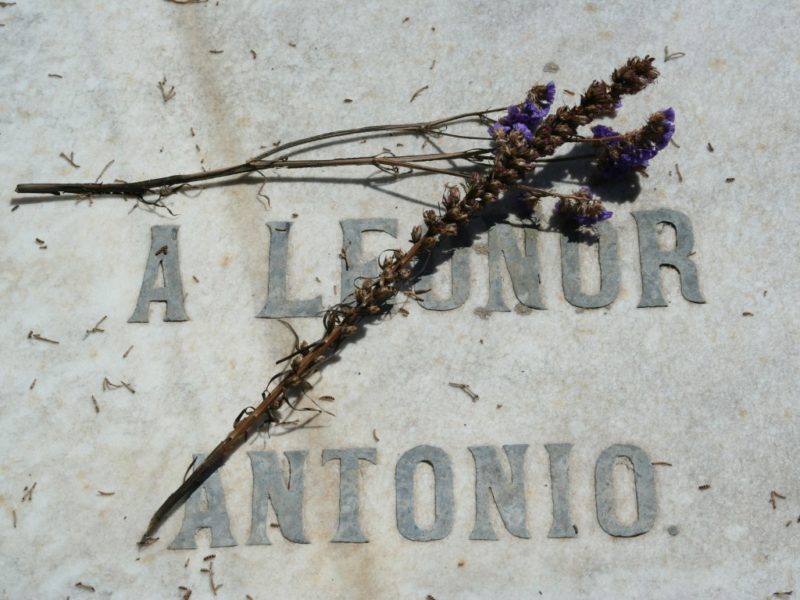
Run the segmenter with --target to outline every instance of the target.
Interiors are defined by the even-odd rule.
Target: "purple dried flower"
[[[513,105],[508,108],[507,114],[491,125],[488,130],[491,136],[495,139],[514,130],[519,132],[528,142],[532,139],[533,133],[549,113],[550,109],[555,98],[556,89],[554,82],[550,82],[545,86],[536,86],[529,91],[526,101],[518,105]]]
[[[620,139],[612,139],[603,141],[603,149],[599,161],[601,171],[600,175],[602,179],[610,179],[621,176],[634,171],[643,171],[648,165],[650,160],[656,156],[658,152],[667,146],[675,131],[675,113],[671,107],[652,114],[644,128],[623,135],[604,125],[598,125],[591,128],[595,139],[602,138],[616,137]]]
[[[568,224],[574,226],[590,226],[609,219],[613,216],[613,212],[606,210],[601,201],[595,198],[594,194],[587,187],[582,187],[570,197],[561,198],[556,204],[554,209],[554,213]]]
[[[524,124],[520,122],[516,122],[512,127],[513,130],[520,132],[525,139],[529,141],[533,138],[533,134],[529,128]]]
[[[576,216],[575,221],[578,225],[585,226],[589,226],[609,219],[613,216],[613,212],[605,210],[603,210],[595,215],[591,216]]]

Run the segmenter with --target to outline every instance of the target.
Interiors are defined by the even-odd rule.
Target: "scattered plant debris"
[[[31,330],[28,333],[27,338],[30,339],[36,340],[53,344],[58,345],[60,342],[43,336],[40,334]]]
[[[69,163],[69,164],[75,168],[80,168],[80,165],[76,164],[74,160],[74,152],[71,151],[68,157],[64,152],[60,152],[59,156]]]
[[[158,82],[158,87],[161,93],[163,102],[166,103],[170,100],[174,98],[176,94],[174,86],[170,86],[167,90],[167,79],[165,75],[162,80]],[[190,3],[188,2],[180,2],[177,0],[167,0],[169,1],[181,4],[184,3]]]
[[[91,334],[98,333],[103,333],[106,331],[99,326],[107,319],[107,315],[104,315],[91,329],[87,330],[83,339],[87,339]]]
[[[667,46],[665,46],[664,51],[664,62],[669,62],[667,61],[678,59],[687,55],[683,52],[676,52],[670,53]]]
[[[461,383],[449,382],[448,385],[455,388],[459,389],[463,391],[470,397],[473,402],[479,401],[479,395],[472,391],[468,384]]]
[[[78,581],[75,585],[76,588],[82,589],[90,592],[94,592],[96,591],[94,586]]]
[[[426,85],[415,91],[411,98],[409,102],[411,103],[423,92],[428,89],[429,89],[429,85]]]
[[[775,510],[777,506],[776,500],[780,499],[784,501],[787,497],[774,490],[770,491],[770,497],[769,502],[771,505],[773,510]]]
[[[31,487],[25,486],[23,490],[23,495],[20,502],[32,501],[33,493],[35,489],[38,482],[34,482]]]

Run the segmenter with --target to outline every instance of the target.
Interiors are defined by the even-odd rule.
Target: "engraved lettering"
[[[667,306],[660,286],[660,267],[669,266],[679,271],[681,292],[686,301],[703,304],[705,300],[700,291],[696,266],[690,257],[693,251],[694,239],[691,223],[686,215],[677,211],[666,209],[633,211],[633,215],[636,220],[639,239],[642,285],[642,295],[639,307]],[[676,237],[676,244],[673,250],[661,250],[658,244],[656,226],[664,222],[674,228]]]
[[[579,252],[581,242],[566,235],[561,235],[562,284],[565,297],[570,304],[582,308],[599,308],[611,304],[617,297],[620,285],[620,274],[617,250],[617,231],[610,222],[601,222],[595,226],[596,234],[590,234],[594,236],[598,249],[600,268],[600,290],[594,294],[587,294],[582,291]]]
[[[197,549],[195,537],[200,529],[209,528],[211,536],[210,547],[228,547],[237,545],[230,531],[229,517],[226,508],[225,496],[220,475],[218,471],[212,474],[186,501],[183,521],[179,533],[168,547],[172,549]],[[195,454],[194,459],[195,466],[201,464],[205,458],[205,454]]]
[[[421,444],[404,453],[397,462],[395,475],[396,493],[396,515],[398,531],[406,538],[413,541],[429,541],[442,539],[451,533],[454,519],[453,478],[450,457],[440,448]],[[435,488],[435,520],[430,528],[423,530],[418,526],[414,513],[414,473],[419,463],[425,463],[433,469]]]
[[[322,296],[318,295],[313,298],[302,300],[288,298],[288,245],[289,235],[292,223],[285,221],[267,222],[270,233],[268,279],[268,291],[266,303],[256,318],[307,317],[319,316],[323,309]]]
[[[290,477],[287,483],[282,473],[277,454],[273,450],[264,452],[249,452],[253,477],[252,510],[251,530],[247,545],[270,545],[267,533],[267,521],[268,505],[272,504],[281,533],[287,539],[296,543],[309,543],[304,532],[303,515],[304,480],[304,468],[307,451],[292,451],[284,452],[289,464]]]
[[[538,256],[536,231],[529,228],[525,229],[524,256],[520,248],[512,226],[501,224],[493,227],[488,233],[489,259],[489,301],[485,309],[492,311],[505,312],[510,311],[503,299],[503,262],[511,279],[513,290],[518,300],[528,308],[544,309],[540,288],[540,269]]]
[[[526,522],[524,459],[528,444],[503,445],[510,468],[510,475],[506,475],[498,457],[497,448],[490,446],[470,447],[476,470],[476,510],[475,525],[470,536],[470,540],[498,540],[492,525],[490,517],[490,506],[493,500],[507,530],[513,535],[520,538],[530,538]]]
[[[377,452],[375,448],[351,448],[347,449],[325,449],[322,453],[322,465],[331,460],[339,460],[340,468],[339,520],[336,532],[331,542],[365,543],[369,541],[359,526],[359,511],[360,507],[359,490],[359,460],[364,460],[376,465]]]
[[[391,218],[369,218],[367,219],[347,219],[339,221],[343,232],[343,253],[341,279],[341,300],[344,301],[354,288],[358,278],[365,277],[373,277],[377,275],[378,269],[375,257],[364,258],[361,241],[363,233],[367,231],[381,231],[395,237],[397,236],[397,219]]]
[[[416,286],[419,289],[430,289],[431,291],[425,294],[420,305],[423,309],[441,311],[452,310],[463,305],[469,297],[470,291],[470,248],[452,248],[452,238],[446,238],[433,251],[431,259],[435,264],[439,264],[439,270],[449,262],[450,295],[445,298],[435,293],[433,282],[433,275],[423,275]],[[443,254],[452,253],[451,257],[444,263],[438,260]]]
[[[188,320],[184,305],[184,296],[180,270],[177,237],[179,226],[175,225],[156,225],[151,227],[151,243],[140,292],[134,312],[127,322],[132,323],[149,323],[149,308],[151,302],[165,302],[166,306],[164,321],[177,322]],[[164,285],[160,287],[154,287],[160,271],[163,272]]]
[[[577,531],[570,518],[569,491],[568,458],[573,444],[565,443],[558,444],[545,444],[549,456],[553,514],[553,522],[548,534],[548,538],[571,538],[577,536]]]
[[[649,457],[642,449],[631,445],[613,445],[603,451],[597,461],[595,471],[597,519],[602,529],[609,534],[616,537],[634,537],[648,532],[654,525],[657,511],[654,472]],[[616,512],[613,473],[615,463],[618,458],[627,459],[633,467],[634,475],[634,490],[637,506],[637,517],[635,521],[626,525],[619,522]]]

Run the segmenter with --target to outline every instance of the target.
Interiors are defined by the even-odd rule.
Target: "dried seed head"
[[[442,203],[445,209],[449,209],[453,207],[458,205],[461,200],[461,193],[459,188],[455,186],[448,186],[443,194],[443,198]]]
[[[612,95],[617,99],[624,94],[636,94],[658,78],[659,73],[653,65],[654,58],[646,55],[644,58],[634,57],[628,60],[625,66],[615,70],[612,75],[612,83],[610,91]]]

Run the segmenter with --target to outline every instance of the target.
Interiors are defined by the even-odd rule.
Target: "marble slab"
[[[800,80],[796,3],[686,2],[255,2],[69,2],[20,0],[0,6],[0,219],[2,319],[0,360],[0,598],[189,598],[435,598],[789,598],[800,594],[799,294],[798,125],[793,99]],[[662,75],[657,84],[627,102],[615,122],[624,132],[667,105],[677,111],[675,142],[655,159],[636,196],[612,203],[619,287],[610,304],[583,308],[562,282],[563,243],[559,231],[534,230],[515,218],[480,235],[431,279],[432,294],[446,310],[427,310],[407,297],[312,379],[309,394],[326,412],[295,412],[287,425],[251,438],[208,483],[207,494],[171,515],[152,546],[136,547],[153,511],[180,482],[195,455],[209,452],[227,433],[238,413],[255,404],[297,336],[312,341],[323,331],[316,307],[336,303],[353,275],[343,266],[342,248],[367,263],[383,249],[407,245],[408,232],[440,198],[447,175],[390,178],[372,166],[277,172],[172,196],[166,210],[129,199],[18,195],[19,182],[129,180],[234,165],[282,141],[368,124],[412,122],[518,102],[533,83],[556,81],[558,105],[574,103],[581,90],[634,55],[652,54]],[[166,235],[180,271],[185,313],[168,322],[163,304],[146,305],[147,324],[133,319],[155,231]],[[482,143],[458,138],[399,136],[317,148],[311,157],[447,151]],[[689,238],[700,298],[687,299],[687,283],[672,269],[648,270],[666,305],[641,307],[645,261]],[[600,275],[595,248],[584,244],[576,252],[587,294],[596,292]],[[309,300],[295,316],[280,320],[274,295],[282,271],[288,300]],[[575,173],[553,165],[539,180],[568,190]],[[515,247],[519,254],[516,292],[503,259]],[[666,214],[678,229],[648,220]]]

